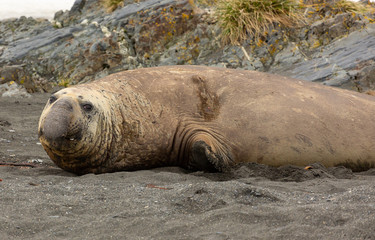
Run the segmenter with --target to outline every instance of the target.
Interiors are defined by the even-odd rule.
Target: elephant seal
[[[179,166],[190,169],[213,171],[223,171],[235,163],[242,162],[255,162],[274,166],[287,165],[295,165],[304,166],[310,163],[319,162],[328,167],[342,165],[358,170],[365,169],[375,166],[375,97],[355,92],[270,74],[250,71],[198,66],[166,66],[133,70],[113,74],[91,83],[83,84],[60,90],[52,95],[46,105],[40,118],[38,131],[40,141],[51,159],[62,169],[79,174],[112,172],[116,171],[144,169],[162,166]]]

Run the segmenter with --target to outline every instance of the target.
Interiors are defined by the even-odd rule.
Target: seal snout
[[[73,114],[73,105],[71,100],[67,99],[62,99],[55,102],[47,114],[44,120],[43,126],[41,127],[39,132],[39,136],[44,138],[52,148],[61,149],[67,142],[76,140],[78,138],[77,133],[72,133],[70,125],[71,125],[71,121]]]

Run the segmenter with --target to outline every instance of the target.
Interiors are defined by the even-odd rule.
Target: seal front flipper
[[[192,170],[201,170],[211,172],[221,171],[225,171],[233,162],[232,155],[229,150],[225,147],[220,147],[216,146],[216,148],[212,145],[203,140],[198,140],[193,142],[191,146],[190,151],[188,162],[188,168]],[[220,144],[216,142],[215,145]]]
[[[213,153],[211,148],[208,144],[203,141],[198,141],[193,144],[189,158],[189,162],[188,166],[190,169],[197,170],[203,170],[211,172],[214,172],[218,170],[218,167],[214,167],[219,165],[220,161],[217,156]]]
[[[233,156],[233,150],[235,146],[234,142],[229,142],[220,131],[220,127],[213,123],[194,119],[192,120],[188,119],[184,119],[184,121],[180,121],[173,138],[170,156],[171,161],[178,163],[179,166],[193,170],[209,171],[213,172],[218,171],[224,171],[229,167],[234,164],[235,160]]]

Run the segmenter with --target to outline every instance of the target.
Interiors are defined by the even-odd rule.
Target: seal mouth
[[[39,137],[41,143],[49,147],[52,151],[61,152],[68,152],[74,149],[76,144],[82,139],[82,127],[80,123],[74,121],[74,103],[69,99],[63,99],[54,101],[48,113],[43,120],[38,133]]]
[[[78,157],[74,155],[76,154],[68,154],[63,151],[59,152],[55,150],[57,149],[51,148],[47,145],[43,145],[44,149],[55,164],[66,171],[74,173],[78,175],[80,175],[92,172],[91,168],[89,161],[86,161],[86,158]]]
[[[75,149],[77,145],[80,141],[82,139],[81,134],[78,133],[73,135],[67,136],[63,136],[55,138],[49,138],[44,134],[42,130],[40,130],[39,133],[39,139],[42,144],[48,146],[48,148],[55,152],[69,152],[74,149]]]

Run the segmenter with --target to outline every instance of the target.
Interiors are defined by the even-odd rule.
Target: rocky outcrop
[[[374,78],[370,72],[374,69],[375,47],[375,40],[373,36],[375,33],[375,24],[370,24],[364,29],[353,32],[346,37],[342,38],[327,45],[320,47],[306,59],[303,55],[298,53],[293,56],[295,60],[291,61],[284,61],[280,60],[272,69],[272,71],[285,75],[310,81],[318,81],[328,85],[355,88],[360,91],[373,88],[374,84]]]
[[[162,65],[194,64],[272,72],[310,81],[317,81],[325,84],[362,91],[374,88],[374,61],[375,41],[372,36],[375,30],[374,25],[370,17],[357,14],[345,13],[320,18],[315,15],[309,23],[294,29],[283,29],[276,27],[272,29],[266,39],[256,42],[250,39],[239,46],[222,44],[220,37],[221,29],[210,6],[191,6],[192,1],[184,0],[148,0],[137,3],[126,1],[124,6],[111,13],[105,11],[99,0],[76,0],[70,11],[57,12],[53,21],[42,20],[22,17],[18,19],[0,21],[0,85],[12,81],[25,86],[28,92],[41,91],[51,91],[56,88],[93,80],[117,71]]]

